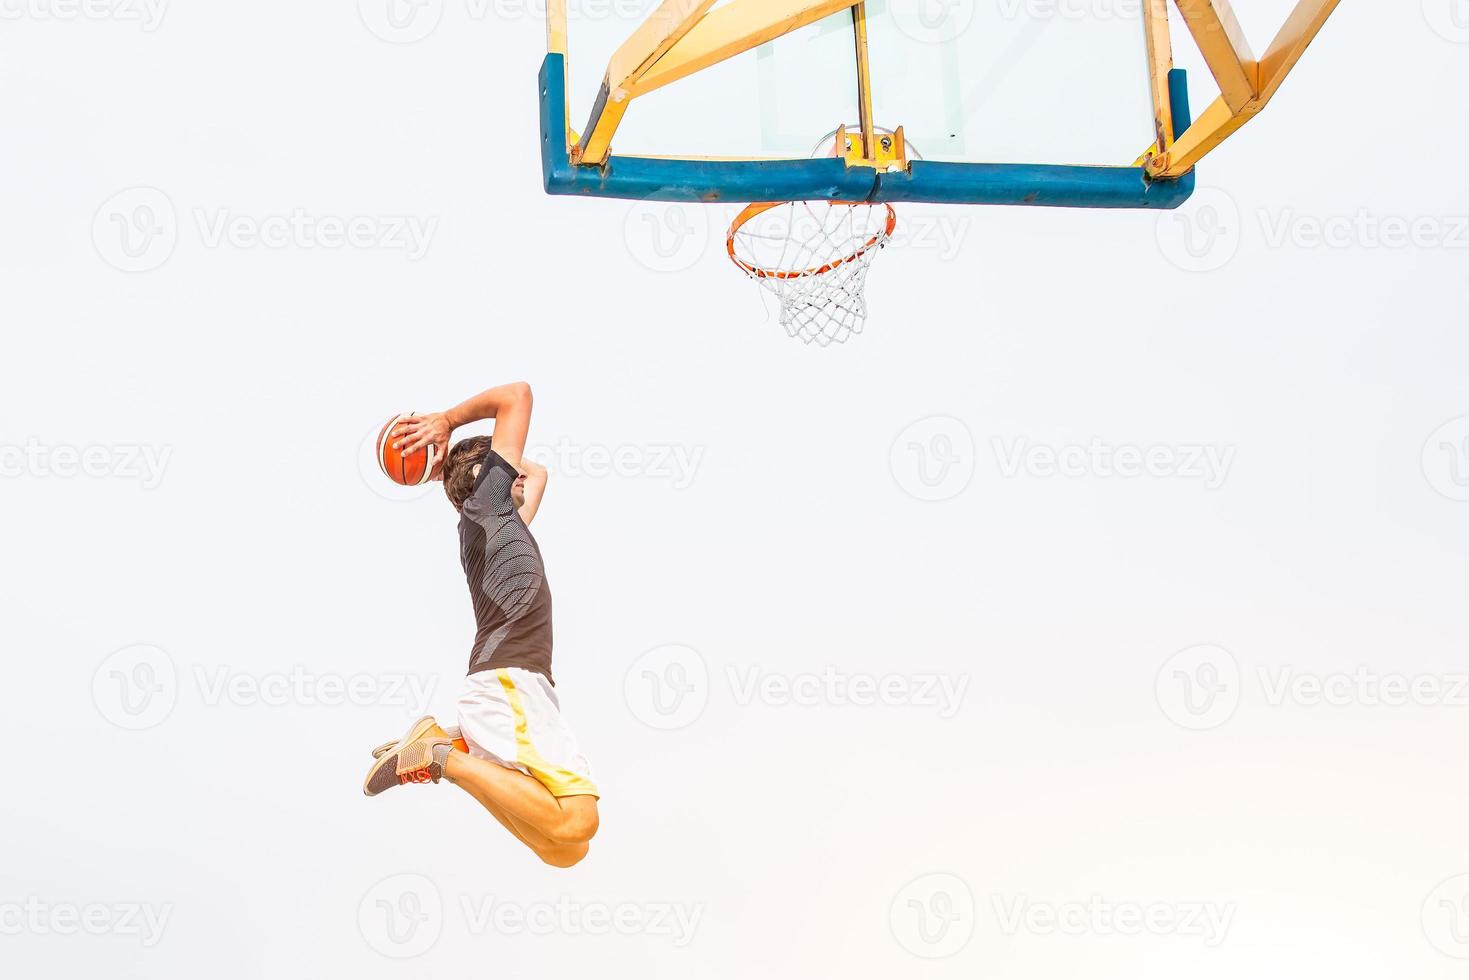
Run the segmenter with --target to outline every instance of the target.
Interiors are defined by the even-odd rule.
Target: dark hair
[[[484,463],[491,452],[491,438],[487,436],[476,436],[462,440],[451,447],[443,467],[443,482],[446,495],[457,510],[462,510],[464,503],[473,491],[475,482],[474,466]]]

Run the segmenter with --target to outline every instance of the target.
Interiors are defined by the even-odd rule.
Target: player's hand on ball
[[[452,428],[445,413],[430,413],[422,416],[413,416],[402,421],[395,432],[399,439],[394,445],[405,455],[432,444],[438,447],[442,452],[447,450]]]

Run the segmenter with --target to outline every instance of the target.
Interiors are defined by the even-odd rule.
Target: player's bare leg
[[[502,825],[546,863],[558,867],[570,867],[584,858],[598,827],[596,797],[588,795],[557,798],[541,782],[521,772],[467,754],[430,716],[418,720],[401,740],[376,751],[377,758],[364,784],[364,792],[372,797],[393,786],[409,783],[437,782],[445,778],[464,789],[493,815]]]
[[[457,750],[449,753],[444,765],[444,775],[478,801],[548,864],[567,868],[585,858],[589,843],[598,829],[597,799],[591,796],[555,797],[542,783],[523,773]]]

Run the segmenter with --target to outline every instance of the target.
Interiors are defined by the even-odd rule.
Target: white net
[[[890,240],[895,224],[895,214],[889,205],[816,201],[801,201],[751,206],[736,219],[729,236],[729,254],[738,266],[778,298],[780,322],[790,336],[822,346],[843,342],[862,331],[867,314],[864,290],[867,272],[875,255]]]

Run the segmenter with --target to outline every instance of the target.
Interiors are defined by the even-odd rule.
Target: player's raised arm
[[[528,458],[523,458],[519,467],[523,473],[522,500],[518,506],[518,512],[523,522],[528,525],[532,522],[538,510],[548,482],[548,474],[546,469]]]
[[[489,389],[444,412],[415,416],[405,420],[399,426],[400,439],[396,445],[405,455],[430,444],[438,446],[441,452],[446,451],[453,430],[470,423],[490,419],[496,422],[492,442],[493,450],[513,466],[519,468],[526,443],[533,401],[530,385],[525,382],[517,382]]]
[[[513,467],[520,468],[527,440],[533,405],[533,396],[529,383],[519,382],[505,387],[506,393],[500,402],[495,419],[495,426],[492,436],[492,449]]]

